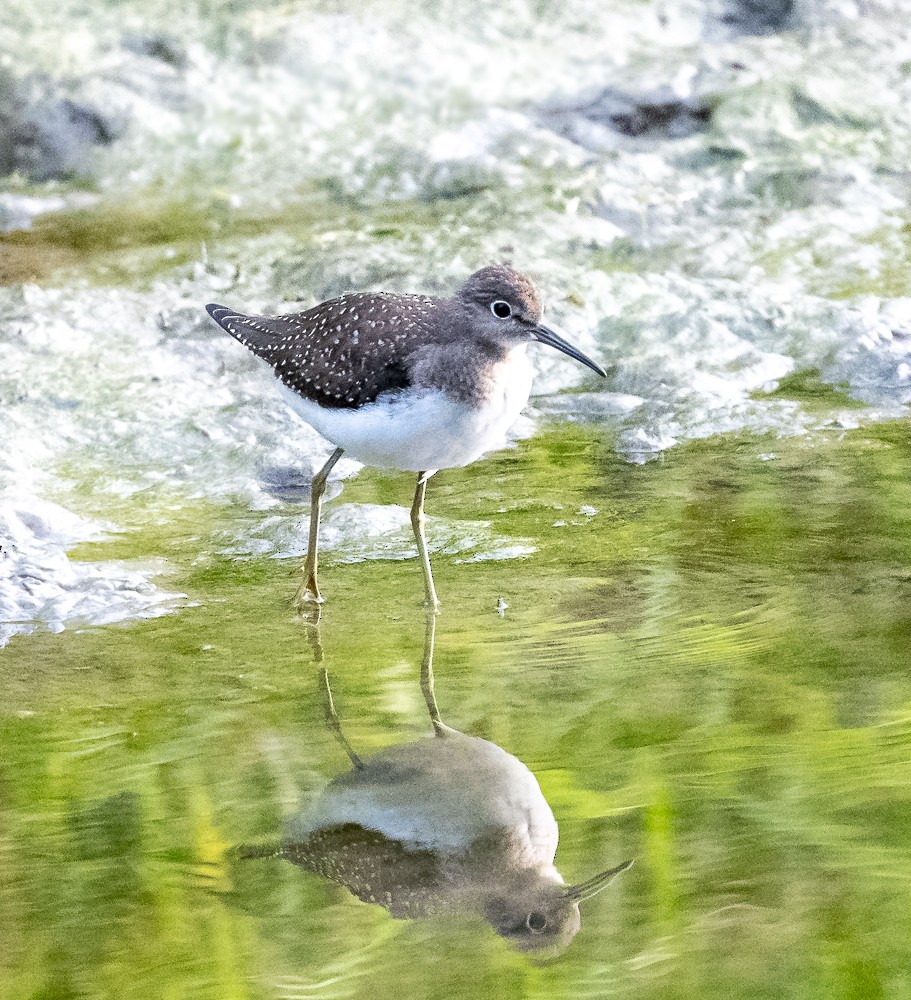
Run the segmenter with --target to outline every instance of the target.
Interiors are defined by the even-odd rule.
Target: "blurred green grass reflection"
[[[323,722],[310,649],[289,605],[295,566],[264,559],[235,562],[212,556],[204,543],[214,524],[250,513],[210,507],[79,552],[81,557],[166,556],[195,605],[150,622],[16,638],[0,656],[0,998],[373,997],[560,997],[901,998],[911,994],[911,439],[904,422],[811,439],[729,437],[691,443],[646,466],[624,465],[594,429],[563,425],[468,469],[443,473],[430,486],[430,514],[491,520],[499,534],[535,539],[539,552],[522,561],[457,564],[452,557],[434,560],[444,609],[437,636],[437,693],[444,719],[461,730],[497,741],[534,770],[562,828],[558,867],[569,881],[631,856],[637,865],[584,909],[582,932],[562,959],[540,967],[512,951],[483,925],[466,919],[403,923],[278,860],[231,861],[229,846],[277,837],[283,819],[347,764]],[[345,732],[360,754],[415,737],[426,725],[417,678],[422,640],[419,573],[413,561],[339,565],[325,559],[323,641]],[[346,485],[341,500],[407,503],[407,478],[368,471]],[[511,605],[503,619],[494,612],[499,596]]]

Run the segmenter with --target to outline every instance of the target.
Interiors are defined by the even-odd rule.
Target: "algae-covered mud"
[[[911,150],[911,19],[907,5],[894,2],[667,2],[452,4],[439,9],[397,0],[365,5],[104,3],[68,6],[8,3],[0,16],[0,244],[0,364],[2,524],[8,537],[2,582],[3,634],[49,627],[160,613],[176,600],[149,565],[67,566],[66,551],[74,542],[168,518],[198,500],[268,509],[285,477],[304,482],[326,446],[279,405],[268,376],[204,318],[199,305],[216,299],[253,312],[315,302],[350,288],[448,292],[475,267],[506,256],[537,280],[547,297],[547,318],[607,366],[611,377],[592,394],[552,395],[584,384],[586,374],[552,353],[539,351],[538,412],[615,427],[617,451],[634,462],[653,458],[683,440],[739,429],[803,435],[825,426],[851,427],[903,414],[911,384],[911,299],[907,298],[907,164]],[[818,407],[775,389],[810,372],[835,391]],[[285,552],[287,531],[263,540],[263,523],[222,545]]]
[[[911,5],[904,0],[612,0],[606,3],[203,3],[10,1],[0,9],[0,984],[0,997],[367,997],[393,987],[405,996],[905,997],[909,990],[909,690],[911,309],[907,163],[911,157]],[[411,479],[339,462],[325,513],[321,647],[289,607],[306,538],[310,478],[330,447],[284,407],[268,374],[202,312],[213,299],[250,312],[305,307],[351,288],[448,293],[476,267],[505,258],[532,276],[546,296],[546,318],[609,370],[606,381],[541,348],[535,394],[508,450],[430,481],[428,529],[443,612],[436,635],[436,692],[443,721],[470,737],[485,738],[530,769],[560,829],[555,866],[571,884],[632,858],[635,865],[580,908],[581,927],[561,956],[539,965],[471,911],[406,922],[281,857],[245,857],[285,836],[289,821],[351,764],[324,716],[326,670],[347,740],[360,758],[415,741],[430,728],[418,681],[424,641],[420,575],[408,524]]]
[[[203,317],[199,305],[214,298],[253,311],[314,302],[350,288],[448,292],[476,266],[505,257],[533,275],[547,296],[547,317],[608,366],[610,378],[596,387],[556,354],[540,352],[539,415],[589,419],[615,430],[617,451],[632,461],[647,461],[686,439],[742,428],[803,436],[825,426],[850,427],[903,414],[910,387],[911,299],[907,299],[907,161],[911,149],[910,16],[901,3],[680,3],[451,5],[439,10],[402,2],[325,8],[303,4],[5,5],[0,26],[0,209],[3,227],[0,298],[2,523],[6,534],[2,634],[163,613],[178,600],[149,564],[76,566],[65,554],[73,543],[171,517],[199,500],[269,511],[288,479],[304,485],[326,446],[279,405],[268,375]],[[234,537],[209,539],[212,548],[279,553],[295,548],[284,520],[264,514]],[[348,509],[339,543],[376,555],[366,528],[383,512]],[[836,390],[818,407],[780,390],[782,381],[809,373]],[[473,532],[452,525],[453,546],[475,545]],[[571,385],[598,392],[554,396]]]

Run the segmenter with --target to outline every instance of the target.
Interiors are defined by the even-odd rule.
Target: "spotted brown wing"
[[[410,353],[432,337],[439,300],[424,296],[404,296],[381,293],[356,293],[330,300],[302,313],[275,316],[248,316],[214,304],[205,306],[211,317],[227,332],[271,365],[277,377],[289,388],[324,407],[339,408],[358,407],[375,400],[382,393],[404,389],[409,385],[407,363]]]
[[[378,832],[353,823],[345,823],[313,831],[305,840],[284,843],[280,855],[305,869],[344,886],[362,901],[381,904],[395,917],[410,918],[423,916],[434,909],[445,883],[437,856],[432,851],[409,847]]]

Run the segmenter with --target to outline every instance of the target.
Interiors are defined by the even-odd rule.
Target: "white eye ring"
[[[490,304],[490,310],[495,317],[499,319],[504,319],[509,318],[512,314],[512,308],[509,303],[503,300],[496,300]]]
[[[547,928],[547,919],[545,915],[536,911],[529,914],[526,920],[526,926],[535,934],[541,933]]]

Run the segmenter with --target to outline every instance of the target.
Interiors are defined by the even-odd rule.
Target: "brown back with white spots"
[[[301,313],[276,316],[247,316],[217,305],[206,306],[213,319],[252,352],[269,363],[280,381],[303,397],[327,408],[356,408],[374,401],[382,393],[404,389],[409,386],[409,358],[414,352],[437,337],[441,300],[430,297],[381,293],[356,293],[329,300]]]
[[[444,904],[440,895],[444,885],[438,860],[431,851],[408,847],[379,833],[354,823],[346,823],[314,831],[305,841],[285,843],[280,851],[281,855],[300,867],[342,885],[364,902],[382,904],[394,917],[411,918],[425,916]]]

